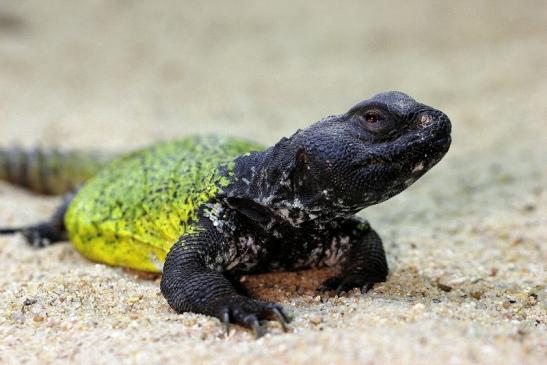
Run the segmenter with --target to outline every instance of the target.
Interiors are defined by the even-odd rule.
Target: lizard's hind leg
[[[64,217],[70,203],[76,193],[70,193],[65,195],[62,203],[55,211],[49,220],[32,225],[20,227],[16,227],[0,228],[0,234],[7,234],[22,233],[30,245],[37,247],[44,247],[54,243],[66,241],[68,238],[64,221]]]

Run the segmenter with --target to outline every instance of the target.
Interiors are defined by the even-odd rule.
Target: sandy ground
[[[364,296],[355,291],[341,298],[318,298],[312,290],[329,272],[278,273],[246,279],[247,284],[256,295],[281,302],[294,318],[290,333],[284,334],[275,323],[269,325],[271,334],[255,342],[250,333],[239,328],[226,339],[217,320],[194,314],[176,315],[161,297],[157,280],[85,261],[67,243],[40,250],[29,248],[20,236],[0,237],[0,363],[63,363],[262,364],[283,362],[297,364],[404,364],[431,363],[540,364],[547,354],[546,314],[547,184],[547,3],[543,1],[371,2],[306,3],[289,1],[253,2],[163,1],[161,6],[154,1],[4,1],[0,1],[0,143],[125,150],[156,141],[197,133],[218,131],[270,143],[326,115],[343,112],[354,103],[381,90],[399,89],[446,112],[452,118],[454,143],[447,157],[418,183],[399,196],[363,213],[383,236],[392,271],[388,281]],[[47,216],[60,199],[38,196],[0,183],[0,226],[36,221]]]

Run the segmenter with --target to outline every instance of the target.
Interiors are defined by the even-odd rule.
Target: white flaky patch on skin
[[[287,172],[283,172],[282,177],[279,182],[280,185],[283,186],[290,187],[291,183],[290,182],[288,170]]]
[[[349,249],[351,245],[350,244],[350,239],[347,235],[343,237],[333,238],[330,246],[325,250],[324,257],[322,261],[322,264],[330,267],[335,266],[340,263],[342,259]]]
[[[324,257],[325,252],[325,248],[323,245],[319,245],[309,252],[309,254],[307,258],[303,258],[299,263],[301,267],[309,267],[320,266],[319,264],[321,263]]]
[[[238,250],[234,242],[231,242],[231,243],[228,248],[228,251],[224,258],[225,258],[225,263],[227,263],[225,267],[225,269],[229,271],[239,264],[241,262],[241,258],[238,254]]]
[[[207,205],[207,209],[204,210],[204,216],[210,219],[213,225],[214,226],[218,228],[220,230],[224,230],[226,221],[227,220],[223,219],[224,207],[219,203],[215,203],[213,204],[209,204]]]
[[[229,213],[221,203],[214,203],[212,204],[208,204],[203,214],[211,221],[214,227],[221,232],[228,238],[229,237],[226,247],[225,246],[226,251],[217,255],[214,259],[213,264],[217,270],[230,270],[241,263],[248,259],[248,258],[241,254],[241,251],[238,244],[231,238],[237,228]]]
[[[415,167],[414,167],[412,171],[413,173],[416,172],[422,171],[424,168],[425,167],[423,162],[418,163]]]
[[[299,209],[305,209],[305,208],[301,201],[297,198],[296,198],[291,205],[292,205],[292,207]]]
[[[236,224],[229,209],[225,209],[220,202],[207,205],[203,215],[208,218],[217,229],[224,234],[227,240],[224,252],[216,256],[213,263],[225,270],[231,270],[237,267],[238,270],[249,270],[255,267],[259,262],[259,258],[266,254],[266,251],[253,235],[248,235],[236,237],[237,228]]]
[[[286,208],[280,208],[282,209],[278,209],[276,212],[278,215],[288,220],[290,220],[289,216],[290,214],[290,210]]]
[[[252,236],[248,235],[249,236],[244,236],[234,239],[230,244],[230,250],[234,250],[236,252],[234,260],[228,265],[227,270],[235,269],[237,265],[238,270],[250,270],[256,267],[259,263],[259,259],[264,256],[267,252],[263,246]]]
[[[233,243],[229,245],[228,252],[225,258],[227,263],[228,263],[225,268],[228,271],[232,269],[236,266],[240,264],[242,257],[238,255],[238,251],[236,245],[232,242]]]
[[[255,243],[255,241],[254,237],[250,236],[245,236],[243,237],[239,237],[238,241],[239,243],[238,247],[239,246],[243,252],[247,252],[253,254],[251,255],[256,256],[259,252],[263,250],[260,246]]]
[[[291,206],[287,206],[289,207],[279,209],[276,211],[278,215],[288,222],[293,226],[297,227],[301,224],[310,220],[309,214],[305,210]]]
[[[282,206],[272,209],[276,214],[284,220],[291,224],[292,226],[297,227],[302,223],[307,222],[316,218],[318,216],[315,214],[310,212],[311,208],[306,208],[302,202],[297,198],[292,201],[286,201]]]
[[[261,197],[259,201],[259,203],[260,203],[265,206],[268,206],[271,201],[275,198],[275,195],[271,194],[271,195]]]
[[[321,217],[328,217],[327,221],[331,221],[336,218],[348,216],[348,206],[341,198],[330,202],[331,206],[330,207],[326,207],[322,204],[306,206],[297,198],[289,202],[289,200],[277,203],[277,206],[270,209],[279,217],[294,227],[299,228],[303,223],[314,221],[314,220],[321,221]],[[329,196],[330,192],[326,190],[322,191],[322,193],[325,197]],[[349,211],[359,210],[359,208],[351,207],[350,206]]]

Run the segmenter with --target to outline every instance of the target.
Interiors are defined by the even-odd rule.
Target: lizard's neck
[[[329,221],[337,217],[352,215],[356,211],[350,211],[336,200],[333,193],[327,190],[316,191],[310,196],[303,196],[299,194],[293,182],[293,174],[295,167],[294,157],[298,148],[291,144],[291,139],[284,138],[275,145],[261,152],[254,152],[239,157],[234,160],[234,166],[230,173],[231,184],[223,188],[222,196],[226,199],[254,205],[254,209],[264,209],[266,215],[270,214],[275,217],[283,220],[294,226],[298,226],[313,220]]]
[[[253,152],[237,157],[234,161],[233,169],[230,174],[231,183],[223,189],[226,196],[250,199],[262,205],[271,207],[276,201],[290,199],[295,195],[290,182],[291,167],[288,159],[286,158],[287,154],[288,140],[284,139],[275,145],[263,151]]]

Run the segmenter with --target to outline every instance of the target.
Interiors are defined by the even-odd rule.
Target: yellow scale
[[[195,232],[198,208],[216,195],[229,181],[228,177],[219,175],[219,168],[223,165],[231,171],[234,158],[245,153],[262,149],[259,145],[240,139],[216,136],[203,137],[189,137],[179,141],[158,144],[138,151],[109,164],[83,186],[72,202],[65,217],[65,221],[70,240],[78,251],[90,259],[98,262],[152,272],[161,272],[167,254],[174,243],[183,235]]]

